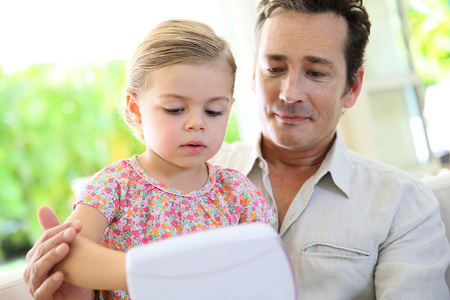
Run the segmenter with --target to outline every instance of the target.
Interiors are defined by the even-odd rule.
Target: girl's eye
[[[219,116],[223,114],[224,113],[220,111],[206,110],[205,109],[205,113],[210,116]]]
[[[276,73],[281,72],[281,68],[268,68],[267,71],[271,73]]]
[[[167,114],[172,114],[174,115],[179,114],[185,110],[182,108],[164,108],[165,112],[169,113]]]

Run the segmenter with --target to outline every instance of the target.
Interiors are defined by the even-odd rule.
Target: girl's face
[[[232,80],[219,64],[208,63],[199,65],[177,64],[159,69],[151,75],[149,88],[136,98],[132,93],[127,96],[128,108],[137,124],[141,121],[146,147],[146,159],[149,163],[156,162],[165,167],[190,168],[198,167],[215,155],[223,143],[231,107],[234,101],[232,97]]]

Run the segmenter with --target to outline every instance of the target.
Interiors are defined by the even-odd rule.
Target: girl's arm
[[[55,266],[55,270],[62,271],[67,282],[80,287],[91,289],[101,289],[105,290],[120,289],[126,289],[125,260],[125,253],[120,251],[113,250],[103,247],[99,244],[108,225],[106,218],[96,209],[88,205],[78,204],[75,209],[66,221],[72,221],[77,220],[82,222],[83,228],[75,240],[71,245],[69,254],[62,262]]]

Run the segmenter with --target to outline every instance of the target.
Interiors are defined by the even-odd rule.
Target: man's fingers
[[[42,229],[44,230],[60,225],[60,222],[55,213],[50,207],[46,206],[43,206],[38,209],[37,214],[38,219]]]
[[[51,300],[53,299],[53,295],[59,288],[63,282],[64,278],[62,272],[56,272],[47,278],[33,294],[34,298],[37,300],[45,299],[46,300]]]
[[[69,252],[69,246],[66,244],[62,244],[47,252],[41,257],[36,261],[28,264],[27,268],[25,269],[23,277],[29,286],[31,294],[38,290],[44,281],[48,281],[48,277],[49,273],[54,266],[66,257]],[[58,278],[57,275],[53,280]],[[38,253],[41,250],[37,250]],[[40,299],[46,299],[45,297]]]
[[[71,243],[75,238],[77,233],[81,231],[82,227],[81,222],[68,222],[46,230],[35,244],[31,250],[27,253],[26,257],[28,264],[29,264],[38,259],[51,249],[57,246],[62,243]],[[39,251],[39,253],[35,252]]]

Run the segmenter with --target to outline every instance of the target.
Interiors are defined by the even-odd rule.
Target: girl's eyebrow
[[[176,98],[185,101],[189,101],[190,99],[191,98],[187,97],[181,95],[170,93],[166,94],[163,94],[158,97],[165,98]],[[208,99],[207,102],[221,101],[225,101],[229,102],[231,101],[230,98],[229,98],[225,96],[216,96],[218,97],[213,97]]]

